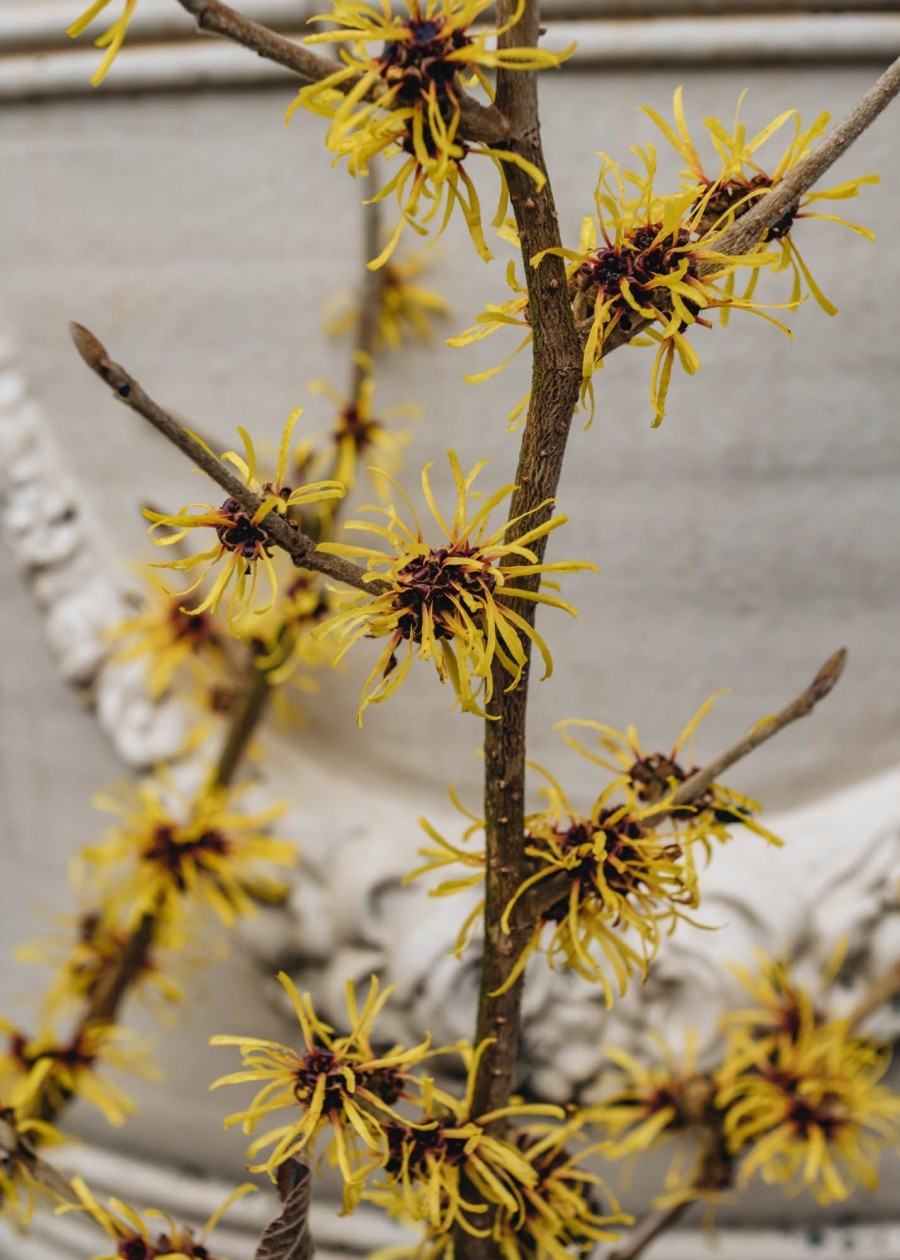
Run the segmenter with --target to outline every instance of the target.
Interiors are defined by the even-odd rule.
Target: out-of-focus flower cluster
[[[120,816],[107,841],[82,848],[73,871],[78,898],[91,908],[64,922],[67,931],[19,948],[21,960],[52,964],[55,973],[43,996],[36,1034],[0,1017],[0,1103],[18,1123],[28,1124],[41,1142],[47,1137],[40,1126],[76,1098],[97,1108],[111,1125],[121,1125],[136,1109],[127,1091],[108,1075],[108,1069],[159,1080],[148,1046],[129,1029],[115,1023],[117,1008],[125,991],[151,996],[156,1012],[169,1016],[184,996],[176,975],[179,958],[194,948],[199,956],[210,947],[203,943],[204,910],[225,927],[233,927],[239,916],[254,913],[257,902],[278,899],[284,890],[272,874],[273,867],[291,865],[297,853],[293,844],[269,835],[268,826],[281,807],[248,814],[237,808],[241,793],[211,783],[182,800],[167,777],[161,773],[117,797],[100,797],[96,803]]]
[[[192,697],[211,720],[230,715],[255,676],[265,680],[284,716],[295,712],[281,685],[290,682],[297,692],[315,692],[331,652],[317,629],[335,610],[335,594],[317,573],[298,568],[270,539],[266,523],[271,513],[324,549],[340,532],[339,509],[366,469],[380,494],[385,484],[378,475],[398,471],[411,433],[392,421],[417,419],[417,408],[409,404],[381,413],[375,407],[374,361],[366,351],[355,351],[352,394],[344,396],[325,379],[313,380],[309,390],[325,399],[328,429],[295,435],[302,408],[292,413],[285,425],[271,475],[257,470],[260,462],[251,435],[240,429],[245,454],[227,451],[221,459],[237,469],[246,488],[261,505],[251,513],[229,496],[220,506],[193,504],[171,513],[146,508],[152,542],[175,551],[173,559],[155,565],[177,572],[200,570],[200,577],[189,587],[149,577],[147,594],[137,597],[135,610],[113,633],[116,660],[142,663],[151,700],[179,691]],[[194,536],[216,535],[213,547],[184,551]],[[393,335],[400,336],[398,308],[392,304],[389,325]],[[191,739],[202,740],[212,728],[209,720],[195,729]],[[203,584],[206,591],[196,603],[191,596]],[[261,598],[260,572],[266,576],[267,590]]]
[[[821,998],[795,980],[787,964],[759,953],[757,970],[733,969],[753,998],[753,1007],[728,1013],[722,1021],[724,1047],[719,1062],[703,1071],[698,1067],[695,1043],[680,1060],[663,1046],[657,1065],[649,1067],[623,1051],[609,1050],[619,1079],[589,1112],[590,1121],[610,1134],[608,1153],[616,1158],[635,1157],[654,1146],[674,1140],[678,1142],[660,1202],[668,1204],[700,1197],[713,1198],[756,1177],[791,1194],[807,1192],[821,1205],[843,1200],[858,1186],[876,1189],[878,1161],[884,1150],[900,1139],[900,1098],[882,1082],[889,1063],[890,1049],[855,1031],[850,1018],[829,1016]],[[693,1141],[694,1156],[680,1138]]]
[[[209,1236],[235,1201],[256,1190],[255,1186],[249,1183],[239,1186],[211,1216],[199,1232],[177,1223],[164,1213],[152,1208],[141,1214],[118,1198],[112,1198],[105,1208],[81,1177],[74,1177],[71,1184],[74,1201],[61,1205],[59,1212],[82,1211],[101,1229],[115,1246],[115,1251],[93,1256],[92,1260],[171,1260],[226,1260],[220,1253],[214,1254],[209,1246]]]

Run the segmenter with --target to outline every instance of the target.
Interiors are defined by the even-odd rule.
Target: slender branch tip
[[[103,364],[108,358],[105,348],[96,336],[83,325],[71,320],[69,324],[70,334],[77,350],[84,361],[93,371],[100,373]]]

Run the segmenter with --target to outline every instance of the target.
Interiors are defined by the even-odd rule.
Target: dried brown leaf
[[[277,1186],[282,1199],[282,1211],[265,1229],[254,1256],[254,1260],[312,1260],[314,1253],[314,1244],[309,1228],[308,1217],[311,1194],[311,1176],[308,1164],[291,1158],[279,1167],[277,1175]]]

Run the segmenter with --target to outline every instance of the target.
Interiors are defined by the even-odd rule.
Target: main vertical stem
[[[487,858],[484,951],[476,1040],[492,1039],[475,1082],[473,1115],[478,1116],[505,1105],[512,1090],[518,1050],[523,978],[501,995],[495,994],[509,976],[529,931],[529,923],[514,915],[508,935],[500,930],[502,913],[525,877],[524,836],[525,741],[528,669],[515,689],[507,692],[509,677],[498,664],[493,677],[494,694],[485,731],[485,784],[484,799]],[[555,206],[549,180],[539,192],[530,176],[512,164],[505,164],[506,175],[522,248],[533,333],[532,393],[521,446],[510,520],[530,512],[529,527],[549,518],[553,507],[544,503],[555,496],[581,377],[581,350],[574,325],[563,262],[559,257],[547,257],[537,270],[530,265],[534,253],[561,245]],[[509,121],[514,139],[509,146],[546,174],[539,127],[535,74],[500,70],[497,81],[497,105]],[[538,0],[528,0],[521,21],[500,39],[501,47],[536,46],[540,24]],[[502,25],[516,9],[515,0],[498,0],[498,15]],[[517,611],[533,625],[536,605],[523,600]],[[461,1241],[464,1254],[475,1255],[475,1240]],[[540,559],[545,551],[546,538],[532,545]],[[537,575],[531,580],[535,589],[541,580]]]

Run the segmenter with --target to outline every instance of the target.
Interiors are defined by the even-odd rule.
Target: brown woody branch
[[[335,61],[315,54],[302,45],[244,16],[219,0],[177,0],[180,5],[194,18],[200,30],[220,35],[291,71],[305,84],[318,82],[335,73]],[[503,145],[510,139],[510,126],[497,106],[484,106],[465,93],[459,93],[461,116],[459,134],[462,139],[491,146]],[[336,86],[337,90],[346,94],[358,83],[358,77],[353,77]],[[377,93],[373,90],[369,97],[377,102]]]
[[[118,399],[151,423],[155,428],[213,480],[251,516],[261,507],[261,500],[173,416],[154,401],[122,366],[110,360],[104,347],[88,329],[73,322],[70,326],[74,343],[84,361],[108,386]],[[365,581],[365,570],[349,561],[317,550],[314,542],[279,514],[272,512],[266,517],[262,527],[271,542],[284,550],[298,567],[318,572],[368,593],[376,592],[382,587],[378,581]]]
[[[507,980],[525,942],[528,925],[521,915],[514,915],[508,935],[499,927],[503,913],[525,876],[522,838],[524,831],[525,737],[528,670],[515,690],[507,691],[508,680],[499,664],[494,666],[494,694],[485,728],[485,821],[487,853],[484,950],[476,1040],[493,1039],[482,1059],[475,1085],[473,1115],[505,1106],[512,1088],[518,1049],[523,982],[521,978],[501,996],[494,995]],[[578,399],[582,354],[567,293],[565,269],[561,259],[551,255],[538,270],[527,265],[535,252],[560,246],[557,214],[549,181],[538,192],[530,176],[509,163],[506,176],[525,261],[533,332],[533,367],[531,399],[521,446],[510,520],[529,514],[530,526],[543,522],[553,509],[542,505],[556,495],[573,412]],[[535,73],[498,71],[497,102],[517,139],[509,146],[544,172],[546,168],[540,137]],[[538,0],[527,0],[521,21],[499,41],[502,47],[536,46],[539,34]],[[511,0],[499,0],[497,17],[501,25],[510,19],[517,5]],[[517,611],[533,625],[536,605],[524,600]],[[458,1242],[466,1257],[476,1250],[475,1240],[461,1238]],[[539,562],[544,555],[546,538],[531,544]],[[531,580],[532,589],[539,587],[539,575]]]
[[[378,191],[378,181],[372,169],[365,177],[366,200],[362,207],[363,220],[362,227],[363,264],[359,295],[359,317],[357,325],[349,397],[351,404],[358,403],[361,389],[371,369],[371,362],[374,357],[378,330],[378,319],[383,289],[387,275],[386,268],[372,269],[365,264],[378,256],[381,247],[382,203],[373,199]]]

